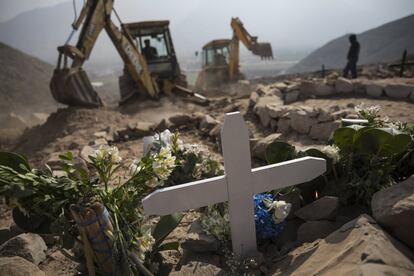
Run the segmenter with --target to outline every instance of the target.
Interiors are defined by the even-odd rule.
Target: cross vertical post
[[[257,252],[255,223],[254,216],[254,204],[253,199],[254,183],[252,183],[251,161],[249,139],[248,129],[240,113],[235,112],[226,114],[221,135],[222,146],[229,204],[230,223],[233,251],[237,256],[254,256]]]

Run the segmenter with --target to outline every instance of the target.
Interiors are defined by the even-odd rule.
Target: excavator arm
[[[98,37],[103,29],[105,29],[125,64],[138,89],[147,93],[152,97],[157,97],[158,93],[158,86],[151,76],[144,58],[139,52],[127,30],[121,26],[122,32],[111,20],[111,13],[113,9],[113,0],[87,0],[79,16],[72,25],[73,29],[76,30],[83,24],[76,47],[67,44],[63,46],[58,47],[59,55],[58,64],[54,72],[50,85],[52,94],[58,102],[69,105],[76,105],[92,107],[98,107],[102,105],[102,101],[92,86],[86,73],[82,68],[83,63],[88,59],[90,55]],[[72,63],[69,67],[68,59],[72,59]]]
[[[240,41],[244,44],[246,48],[254,54],[259,56],[263,59],[273,59],[273,54],[272,49],[270,43],[257,43],[257,37],[252,35],[244,28],[243,24],[239,18],[232,18],[231,23],[231,27],[233,31],[233,35],[232,39],[230,43],[229,76],[230,80],[235,79],[239,72]]]

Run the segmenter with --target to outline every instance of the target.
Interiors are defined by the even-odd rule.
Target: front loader
[[[273,53],[270,43],[259,43],[256,36],[251,36],[239,18],[231,18],[231,27],[233,31],[233,37],[230,39],[221,39],[213,40],[204,45],[202,49],[202,69],[197,78],[195,87],[201,90],[206,90],[218,87],[222,84],[229,83],[242,79],[244,79],[244,75],[239,71],[240,41],[244,44],[246,48],[254,54],[259,56],[263,59],[273,59]]]
[[[63,46],[58,47],[59,54],[58,63],[50,83],[50,89],[55,100],[61,103],[72,106],[99,107],[104,104],[92,85],[86,73],[82,68],[83,63],[88,59],[99,35],[104,28],[116,48],[124,63],[124,73],[120,78],[121,104],[127,102],[136,95],[154,99],[159,97],[160,92],[168,93],[175,92],[201,104],[209,103],[206,98],[188,89],[185,77],[180,70],[170,34],[168,21],[156,21],[121,24],[119,29],[110,18],[113,10],[113,0],[87,0],[79,16],[72,25],[73,31],[71,35],[83,25],[76,46],[72,46],[67,43]],[[157,51],[157,56],[151,60],[147,60],[143,53],[143,40],[153,41]]]

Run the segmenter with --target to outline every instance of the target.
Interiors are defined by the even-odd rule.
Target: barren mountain
[[[53,99],[49,89],[49,83],[53,70],[52,66],[38,59],[23,53],[0,42],[0,117],[11,112],[25,116],[35,112],[49,113],[57,109],[57,104]]]
[[[394,61],[400,59],[405,48],[410,54],[414,54],[414,34],[413,30],[414,24],[414,14],[395,21],[394,21],[373,29],[357,34],[358,40],[361,45],[359,64],[370,64]],[[288,70],[288,73],[297,73],[319,70],[324,63],[326,69],[333,69],[342,68],[346,62],[346,56],[349,45],[348,42],[348,33],[329,42],[312,53]]]

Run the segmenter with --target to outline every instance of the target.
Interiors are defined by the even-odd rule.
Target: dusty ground
[[[158,102],[151,101],[136,103],[122,107],[108,108],[91,110],[87,109],[67,108],[61,109],[51,115],[46,123],[40,126],[27,130],[19,140],[13,140],[6,144],[0,144],[0,148],[15,151],[27,155],[31,163],[38,167],[57,152],[71,151],[78,152],[86,145],[91,144],[96,139],[93,134],[98,131],[114,129],[127,126],[131,122],[149,122],[156,123],[177,113],[190,113],[199,112],[212,115],[221,121],[225,112],[239,110],[245,114],[248,104],[248,98],[242,96],[237,99],[217,98],[210,107],[204,107],[173,98],[164,97]],[[381,99],[357,98],[330,98],[328,99],[312,99],[292,104],[321,107],[330,105],[351,106],[357,105],[363,102],[367,105],[380,105],[383,113],[393,120],[404,121],[414,125],[414,103]],[[47,260],[39,267],[49,275],[73,275],[76,271],[77,264],[67,258],[58,249],[50,250]],[[116,143],[121,155],[127,162],[131,160],[142,156],[142,139]],[[184,129],[180,130],[184,142],[205,144],[213,151],[218,148],[194,129]],[[171,234],[170,239],[184,240],[189,223],[198,215],[190,212],[185,217],[180,226]],[[269,130],[257,127],[257,119],[250,115],[246,115],[248,125],[255,137],[261,137],[269,134]],[[162,270],[165,272],[172,269],[178,264],[181,257],[178,253],[170,252],[164,255],[165,263]],[[298,146],[303,147],[313,146],[315,142],[303,136],[288,136],[288,140]],[[11,222],[10,212],[4,204],[0,204],[0,226],[8,226]]]

